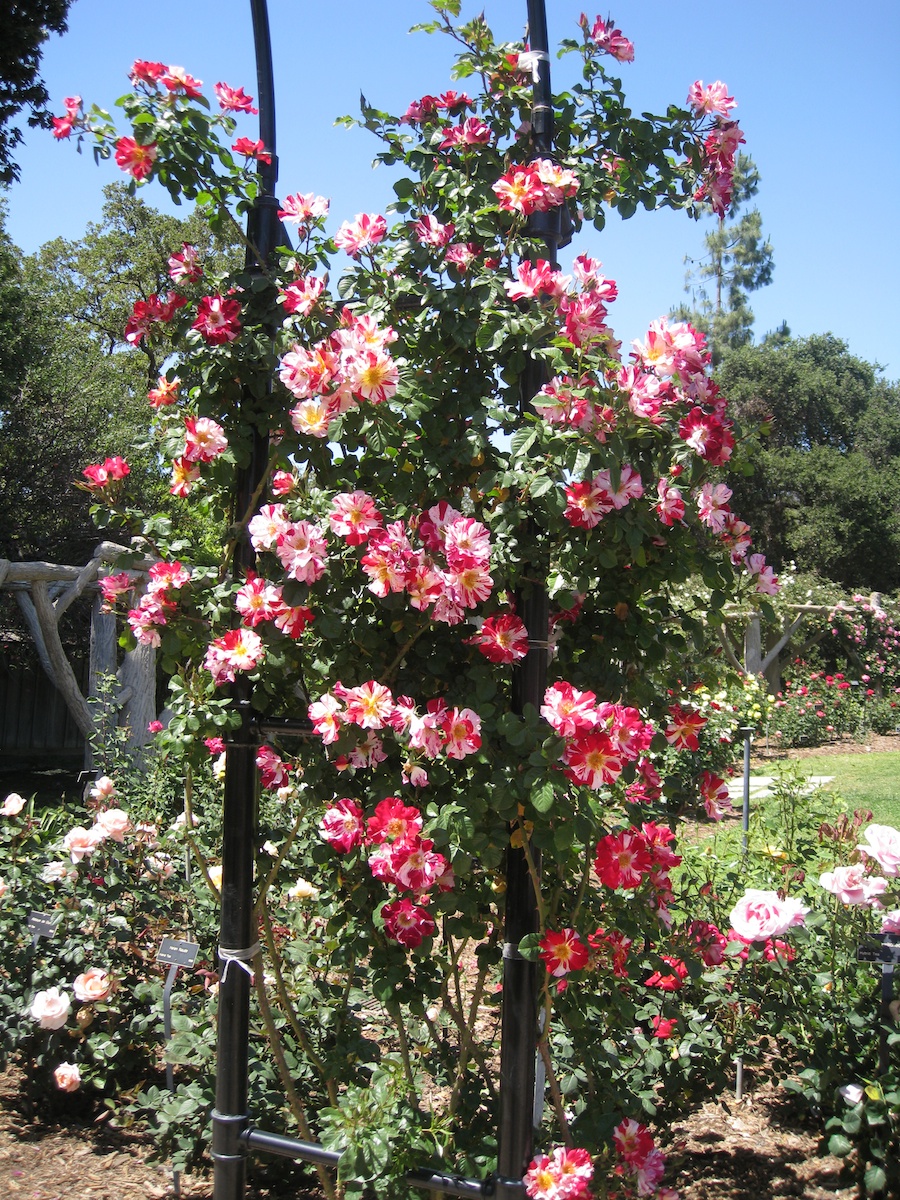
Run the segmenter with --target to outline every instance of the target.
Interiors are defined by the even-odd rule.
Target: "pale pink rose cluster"
[[[30,1008],[30,1016],[44,1029],[55,1030],[61,1028],[66,1022],[71,1009],[71,1002],[67,994],[58,988],[54,987],[36,993]]]
[[[113,990],[113,980],[110,974],[103,969],[92,967],[78,976],[73,983],[73,991],[77,1000],[82,1003],[100,1002],[108,998]]]
[[[892,827],[878,824],[869,824],[863,832],[864,841],[857,846],[861,854],[876,861],[886,876],[896,878],[900,873],[900,831]]]
[[[0,814],[6,817],[18,815],[26,805],[25,799],[17,793],[13,792],[8,795],[0,808]]]
[[[900,873],[900,831],[887,825],[869,824],[863,832],[863,841],[856,847],[864,861],[846,866],[838,866],[820,876],[819,884],[846,905],[884,908],[881,899],[888,887],[888,878],[896,878]],[[900,921],[896,922],[897,930],[893,928],[895,914],[888,913],[883,916],[882,932],[900,932]],[[878,864],[884,875],[873,874],[873,864]]]
[[[57,1086],[61,1091],[71,1093],[77,1091],[81,1085],[81,1075],[79,1067],[75,1064],[67,1063],[61,1063],[53,1070],[54,1080]]]
[[[849,906],[863,906],[882,907],[880,897],[887,889],[887,881],[883,877],[869,875],[865,864],[855,864],[847,866],[839,866],[820,876],[819,883],[825,890],[837,896],[842,903]]]
[[[762,942],[782,935],[790,928],[803,925],[809,908],[794,898],[780,898],[777,892],[754,889],[748,889],[732,910],[730,917],[731,928],[740,938],[750,942]]]
[[[78,863],[84,858],[90,856],[97,847],[107,838],[122,844],[126,833],[132,828],[127,812],[117,807],[111,807],[97,813],[93,826],[89,829],[82,826],[77,826],[68,831],[63,840],[63,846],[69,852],[72,863]]]
[[[63,862],[52,862],[46,864],[42,870],[41,875],[42,882],[54,884],[60,883],[71,877],[76,878],[78,872],[74,871]]]
[[[110,777],[104,775],[97,778],[91,788],[90,791],[91,798],[99,802],[108,803],[117,795],[117,791],[115,783]]]

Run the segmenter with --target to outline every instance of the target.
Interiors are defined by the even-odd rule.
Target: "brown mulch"
[[[184,1200],[211,1200],[213,1192],[211,1173],[179,1174],[177,1194],[171,1165],[154,1161],[153,1139],[149,1134],[116,1129],[84,1097],[54,1097],[47,1106],[26,1101],[21,1071],[11,1068],[0,1076],[0,1200],[166,1200],[179,1194]],[[314,1186],[300,1176],[304,1169],[285,1162],[255,1162],[249,1159],[247,1200],[322,1200]]]
[[[854,1200],[857,1189],[841,1177],[841,1160],[820,1153],[820,1133],[811,1122],[803,1122],[775,1087],[766,1085],[736,1101],[733,1096],[705,1103],[686,1118],[675,1121],[669,1132],[667,1183],[677,1188],[682,1200],[786,1200],[790,1197],[801,1197],[805,1200]]]

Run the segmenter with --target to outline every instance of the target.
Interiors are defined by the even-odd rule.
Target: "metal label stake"
[[[171,993],[179,967],[195,965],[199,949],[199,945],[184,940],[164,938],[157,954],[157,963],[168,965],[169,969],[163,991],[163,1006],[164,1038],[167,1046],[172,1036]],[[168,1089],[173,1096],[175,1092],[173,1064],[166,1059],[166,1076]],[[180,1173],[173,1169],[173,1190],[176,1197],[180,1195]]]

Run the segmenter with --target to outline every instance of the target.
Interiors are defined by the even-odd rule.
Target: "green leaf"
[[[534,443],[537,437],[537,432],[536,428],[527,426],[516,430],[512,437],[510,443],[511,451],[514,456],[524,455],[531,447]]]
[[[852,1144],[848,1138],[841,1134],[834,1134],[829,1138],[828,1145],[829,1152],[836,1157],[845,1157],[852,1151]]]
[[[555,794],[552,783],[549,779],[544,781],[531,790],[530,801],[533,808],[540,813],[545,813],[549,811],[553,805],[555,798]]]
[[[521,939],[518,945],[518,951],[522,958],[532,961],[536,961],[539,955],[541,936],[538,932],[527,935]]]
[[[864,1182],[867,1193],[879,1192],[884,1190],[887,1184],[887,1179],[885,1171],[881,1166],[873,1165],[866,1170],[864,1177]]]
[[[544,495],[550,491],[555,485],[555,481],[546,474],[538,474],[533,480],[530,486],[530,494],[534,497],[539,497]]]

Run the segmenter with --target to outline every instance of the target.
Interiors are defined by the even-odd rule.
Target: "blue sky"
[[[900,162],[894,125],[900,102],[900,74],[896,67],[900,14],[898,0],[860,0],[851,7],[833,0],[775,0],[690,7],[667,0],[626,0],[611,9],[615,22],[636,45],[636,62],[620,66],[626,94],[635,111],[663,111],[669,102],[683,103],[692,80],[722,80],[740,103],[736,113],[763,180],[757,200],[775,256],[775,282],[752,298],[758,337],[786,320],[796,337],[829,331],[847,341],[853,353],[884,366],[886,379],[900,379],[900,240],[897,233]],[[357,112],[360,90],[380,109],[403,111],[411,99],[449,87],[454,45],[444,37],[408,33],[409,26],[432,15],[425,0],[350,0],[313,4],[300,0],[268,0],[274,45],[281,193],[314,191],[331,197],[334,227],[359,211],[383,210],[392,195],[387,170],[370,170],[377,143],[366,132],[333,127],[336,116]],[[211,88],[219,80],[256,92],[249,2],[234,0],[74,0],[67,35],[49,40],[42,71],[57,113],[64,96],[76,93],[107,108],[127,89],[128,66],[137,57],[181,65]],[[704,228],[680,213],[660,212],[621,221],[614,215],[603,234],[586,230],[562,257],[585,251],[603,259],[605,273],[618,280],[620,296],[610,313],[615,332],[626,344],[683,297],[684,257],[701,253]],[[19,157],[23,178],[9,193],[9,235],[27,253],[55,235],[76,239],[100,212],[102,186],[122,174],[44,133],[30,132]],[[463,16],[483,9],[498,39],[520,37],[526,0],[464,1]],[[572,35],[584,0],[547,0],[550,41]],[[564,87],[570,60],[552,64],[554,84]],[[166,206],[153,186],[144,190],[146,200]],[[239,132],[256,135],[249,118]]]

